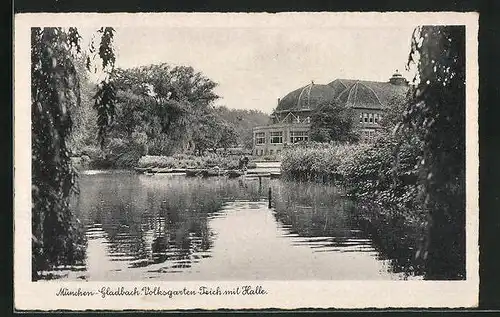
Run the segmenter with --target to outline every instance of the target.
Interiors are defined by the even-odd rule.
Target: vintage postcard
[[[15,15],[15,124],[14,297],[16,310],[186,310],[193,309],[406,308],[476,307],[478,303],[478,27],[478,13],[322,13],[291,12],[274,14],[252,13],[23,14]]]

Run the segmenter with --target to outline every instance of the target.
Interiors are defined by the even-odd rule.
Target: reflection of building
[[[326,85],[312,83],[291,92],[278,101],[278,105],[271,117],[272,123],[266,126],[257,127],[253,129],[254,139],[254,155],[267,155],[280,154],[285,145],[304,141],[308,141],[309,135],[311,115],[317,110],[318,106],[332,102],[336,102],[354,109],[356,118],[355,122],[355,128],[360,130],[362,135],[369,136],[376,130],[383,115],[392,98],[404,95],[408,89],[408,83],[397,71],[388,82],[381,82],[357,80],[337,79]]]

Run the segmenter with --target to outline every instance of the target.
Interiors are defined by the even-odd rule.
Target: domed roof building
[[[336,91],[343,86],[344,88],[337,96],[336,101],[343,104],[356,108],[356,105],[363,107],[367,107],[376,109],[381,107],[385,108],[395,96],[400,96],[405,95],[408,90],[408,83],[397,71],[389,80],[389,82],[382,82],[358,80],[338,79],[331,82],[328,85],[332,87],[336,87]]]
[[[378,124],[383,114],[390,104],[392,98],[405,95],[409,87],[407,81],[397,72],[386,82],[382,82],[347,79],[337,79],[325,85],[312,83],[292,91],[277,101],[278,105],[271,116],[272,124],[254,129],[254,155],[280,154],[282,147],[288,144],[308,140],[308,133],[310,129],[310,117],[321,106],[330,103],[336,103],[353,108],[359,120],[354,120],[355,126],[363,134],[369,137],[378,128]]]
[[[314,84],[314,81],[310,84],[295,90],[289,93],[279,101],[277,106],[276,111],[292,111],[314,110],[318,104],[331,101],[335,99],[337,95],[330,85],[322,85]]]

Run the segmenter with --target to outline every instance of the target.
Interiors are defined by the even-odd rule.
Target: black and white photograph
[[[473,14],[379,13],[187,14],[76,15],[52,14],[21,15],[16,21],[15,166],[16,187],[15,218],[15,298],[24,309],[94,309],[297,308],[304,307],[339,308],[440,306],[440,293],[445,307],[470,307],[477,303],[478,146],[477,141],[477,16]]]

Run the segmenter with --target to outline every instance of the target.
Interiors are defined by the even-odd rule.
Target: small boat
[[[216,168],[211,168],[213,169],[205,170],[203,172],[203,176],[206,177],[223,176],[225,175],[225,172],[223,170]]]
[[[185,168],[182,168],[178,169],[173,169],[172,168],[171,173],[185,173],[186,171],[186,169]]]
[[[277,179],[281,177],[281,173],[279,172],[274,172],[270,173],[270,178],[273,179]]]
[[[187,177],[191,177],[202,176],[202,174],[203,170],[197,169],[186,169],[186,175]]]
[[[243,175],[244,175],[246,174],[242,171],[238,170],[229,170],[227,174],[229,178],[235,178],[239,177]]]
[[[155,173],[169,174],[178,173],[183,173],[187,170],[183,169],[179,169],[163,168],[154,168],[150,170]]]
[[[271,174],[269,173],[256,173],[254,174],[247,174],[245,177],[245,178],[250,179],[258,179],[271,177]]]
[[[150,172],[155,173],[168,173],[170,170],[171,169],[163,168],[151,168]]]
[[[150,171],[152,169],[150,168],[145,168],[135,167],[134,170],[139,173],[145,173]]]
[[[255,176],[261,178],[261,177],[263,178],[267,177],[271,177],[271,174],[269,173],[258,173],[260,174],[256,174]]]

